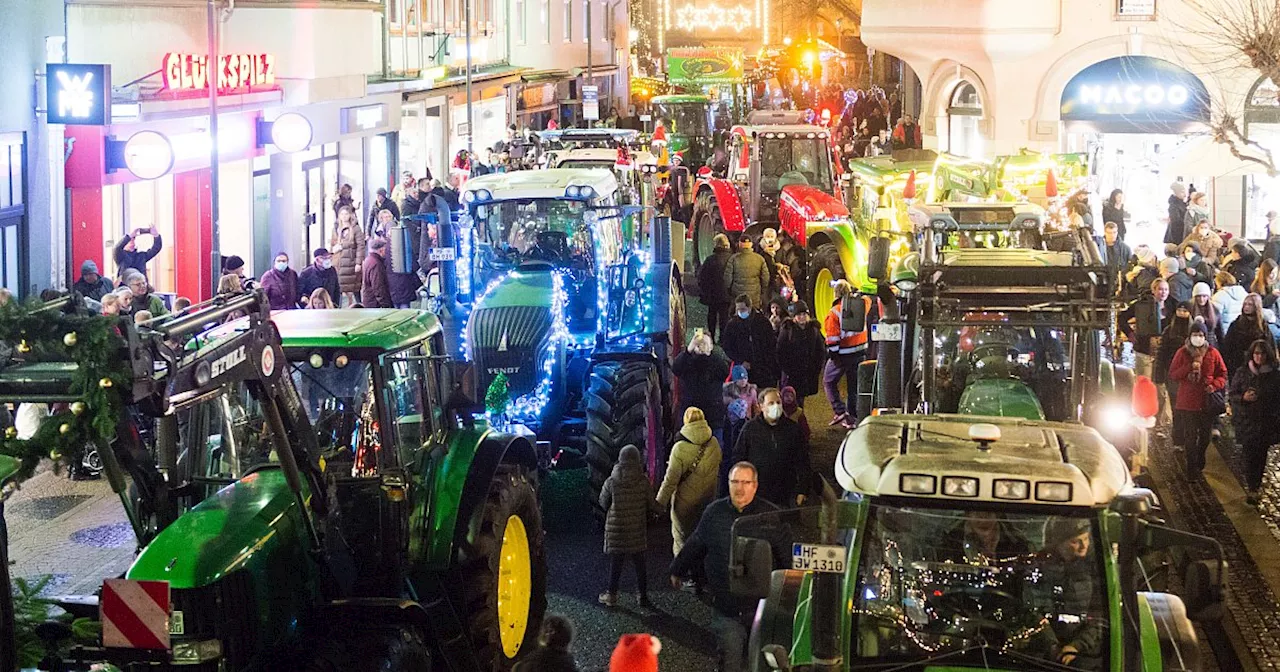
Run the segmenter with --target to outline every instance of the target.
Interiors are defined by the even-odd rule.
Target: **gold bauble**
[[[102,388],[109,388],[113,386],[113,381],[109,378],[105,377],[99,380],[99,386]]]
[[[31,351],[31,347],[25,339],[19,343],[17,350],[21,353],[28,353]]]
[[[64,344],[68,347],[72,347],[76,345],[77,341],[77,336],[75,332],[70,332],[63,337]]]
[[[82,402],[75,402],[70,405],[70,409],[73,414],[77,416],[82,415],[86,409],[86,405]]]
[[[62,434],[67,434],[71,428],[70,424],[63,423],[59,428],[59,432]]]

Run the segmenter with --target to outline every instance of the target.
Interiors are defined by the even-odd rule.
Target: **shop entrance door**
[[[325,169],[333,160],[319,159],[303,163],[306,210],[304,218],[307,254],[316,248],[328,245],[329,235],[335,215],[328,210],[325,189],[328,180],[337,176],[326,174],[333,172],[335,167],[331,166]]]

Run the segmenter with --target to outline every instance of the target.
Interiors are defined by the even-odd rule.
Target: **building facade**
[[[1126,192],[1132,230],[1140,229],[1137,242],[1157,241],[1163,233],[1165,204],[1172,182],[1180,181],[1210,196],[1215,225],[1234,234],[1257,238],[1267,210],[1280,208],[1280,187],[1233,157],[1209,137],[1209,124],[1225,111],[1243,119],[1254,97],[1274,110],[1276,101],[1255,93],[1275,90],[1251,69],[1234,65],[1212,17],[1196,12],[1183,0],[1047,0],[1033,3],[1010,0],[951,2],[932,0],[865,0],[861,36],[867,46],[902,58],[922,81],[922,122],[926,147],[979,158],[1022,150],[1089,152],[1094,175],[1090,185],[1097,204],[1115,188]]]

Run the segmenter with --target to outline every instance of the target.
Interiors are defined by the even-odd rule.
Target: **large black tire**
[[[725,233],[722,216],[718,205],[709,192],[704,192],[696,198],[693,216],[693,227],[691,257],[694,276],[698,273],[704,260],[711,255],[714,245],[713,239],[716,234]]]
[[[471,640],[472,649],[484,670],[509,670],[518,658],[536,647],[538,635],[546,608],[546,580],[547,570],[541,514],[532,477],[526,469],[504,463],[491,481],[480,524],[470,539],[461,539],[456,547],[455,565],[460,571],[457,606]],[[500,593],[508,599],[520,599],[520,595],[504,593],[503,578],[500,566],[504,556],[503,541],[511,517],[518,517],[523,524],[529,549],[531,584],[528,588],[528,614],[523,633],[512,633],[520,639],[515,651],[504,649],[499,611]]]
[[[433,669],[430,651],[419,629],[407,626],[352,623],[335,623],[329,629],[329,637],[308,655],[304,665],[292,668],[300,672],[429,672]]]
[[[630,443],[641,449],[643,461],[648,465],[650,478],[654,476],[664,441],[661,382],[656,364],[650,361],[607,362],[597,363],[591,371],[585,395],[587,424],[587,457],[591,493],[596,501],[605,480],[609,477],[622,449]]]
[[[826,270],[829,274],[831,281],[846,279],[845,271],[841,261],[838,248],[833,243],[824,243],[818,247],[810,257],[808,262],[806,271],[808,276],[802,283],[796,283],[805,288],[815,318],[821,320],[832,306],[833,299],[827,299],[833,296],[830,287],[818,287],[819,278],[823,276],[822,270]]]

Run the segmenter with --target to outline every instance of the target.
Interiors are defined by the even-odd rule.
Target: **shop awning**
[[[567,70],[559,69],[544,69],[527,72],[521,75],[521,81],[527,83],[545,83],[565,80],[573,76]]]
[[[1171,161],[1167,165],[1166,172],[1190,176],[1212,178],[1266,172],[1259,164],[1241,160],[1232,155],[1229,148],[1225,145],[1214,141],[1213,137],[1207,134],[1192,136],[1171,150]]]

